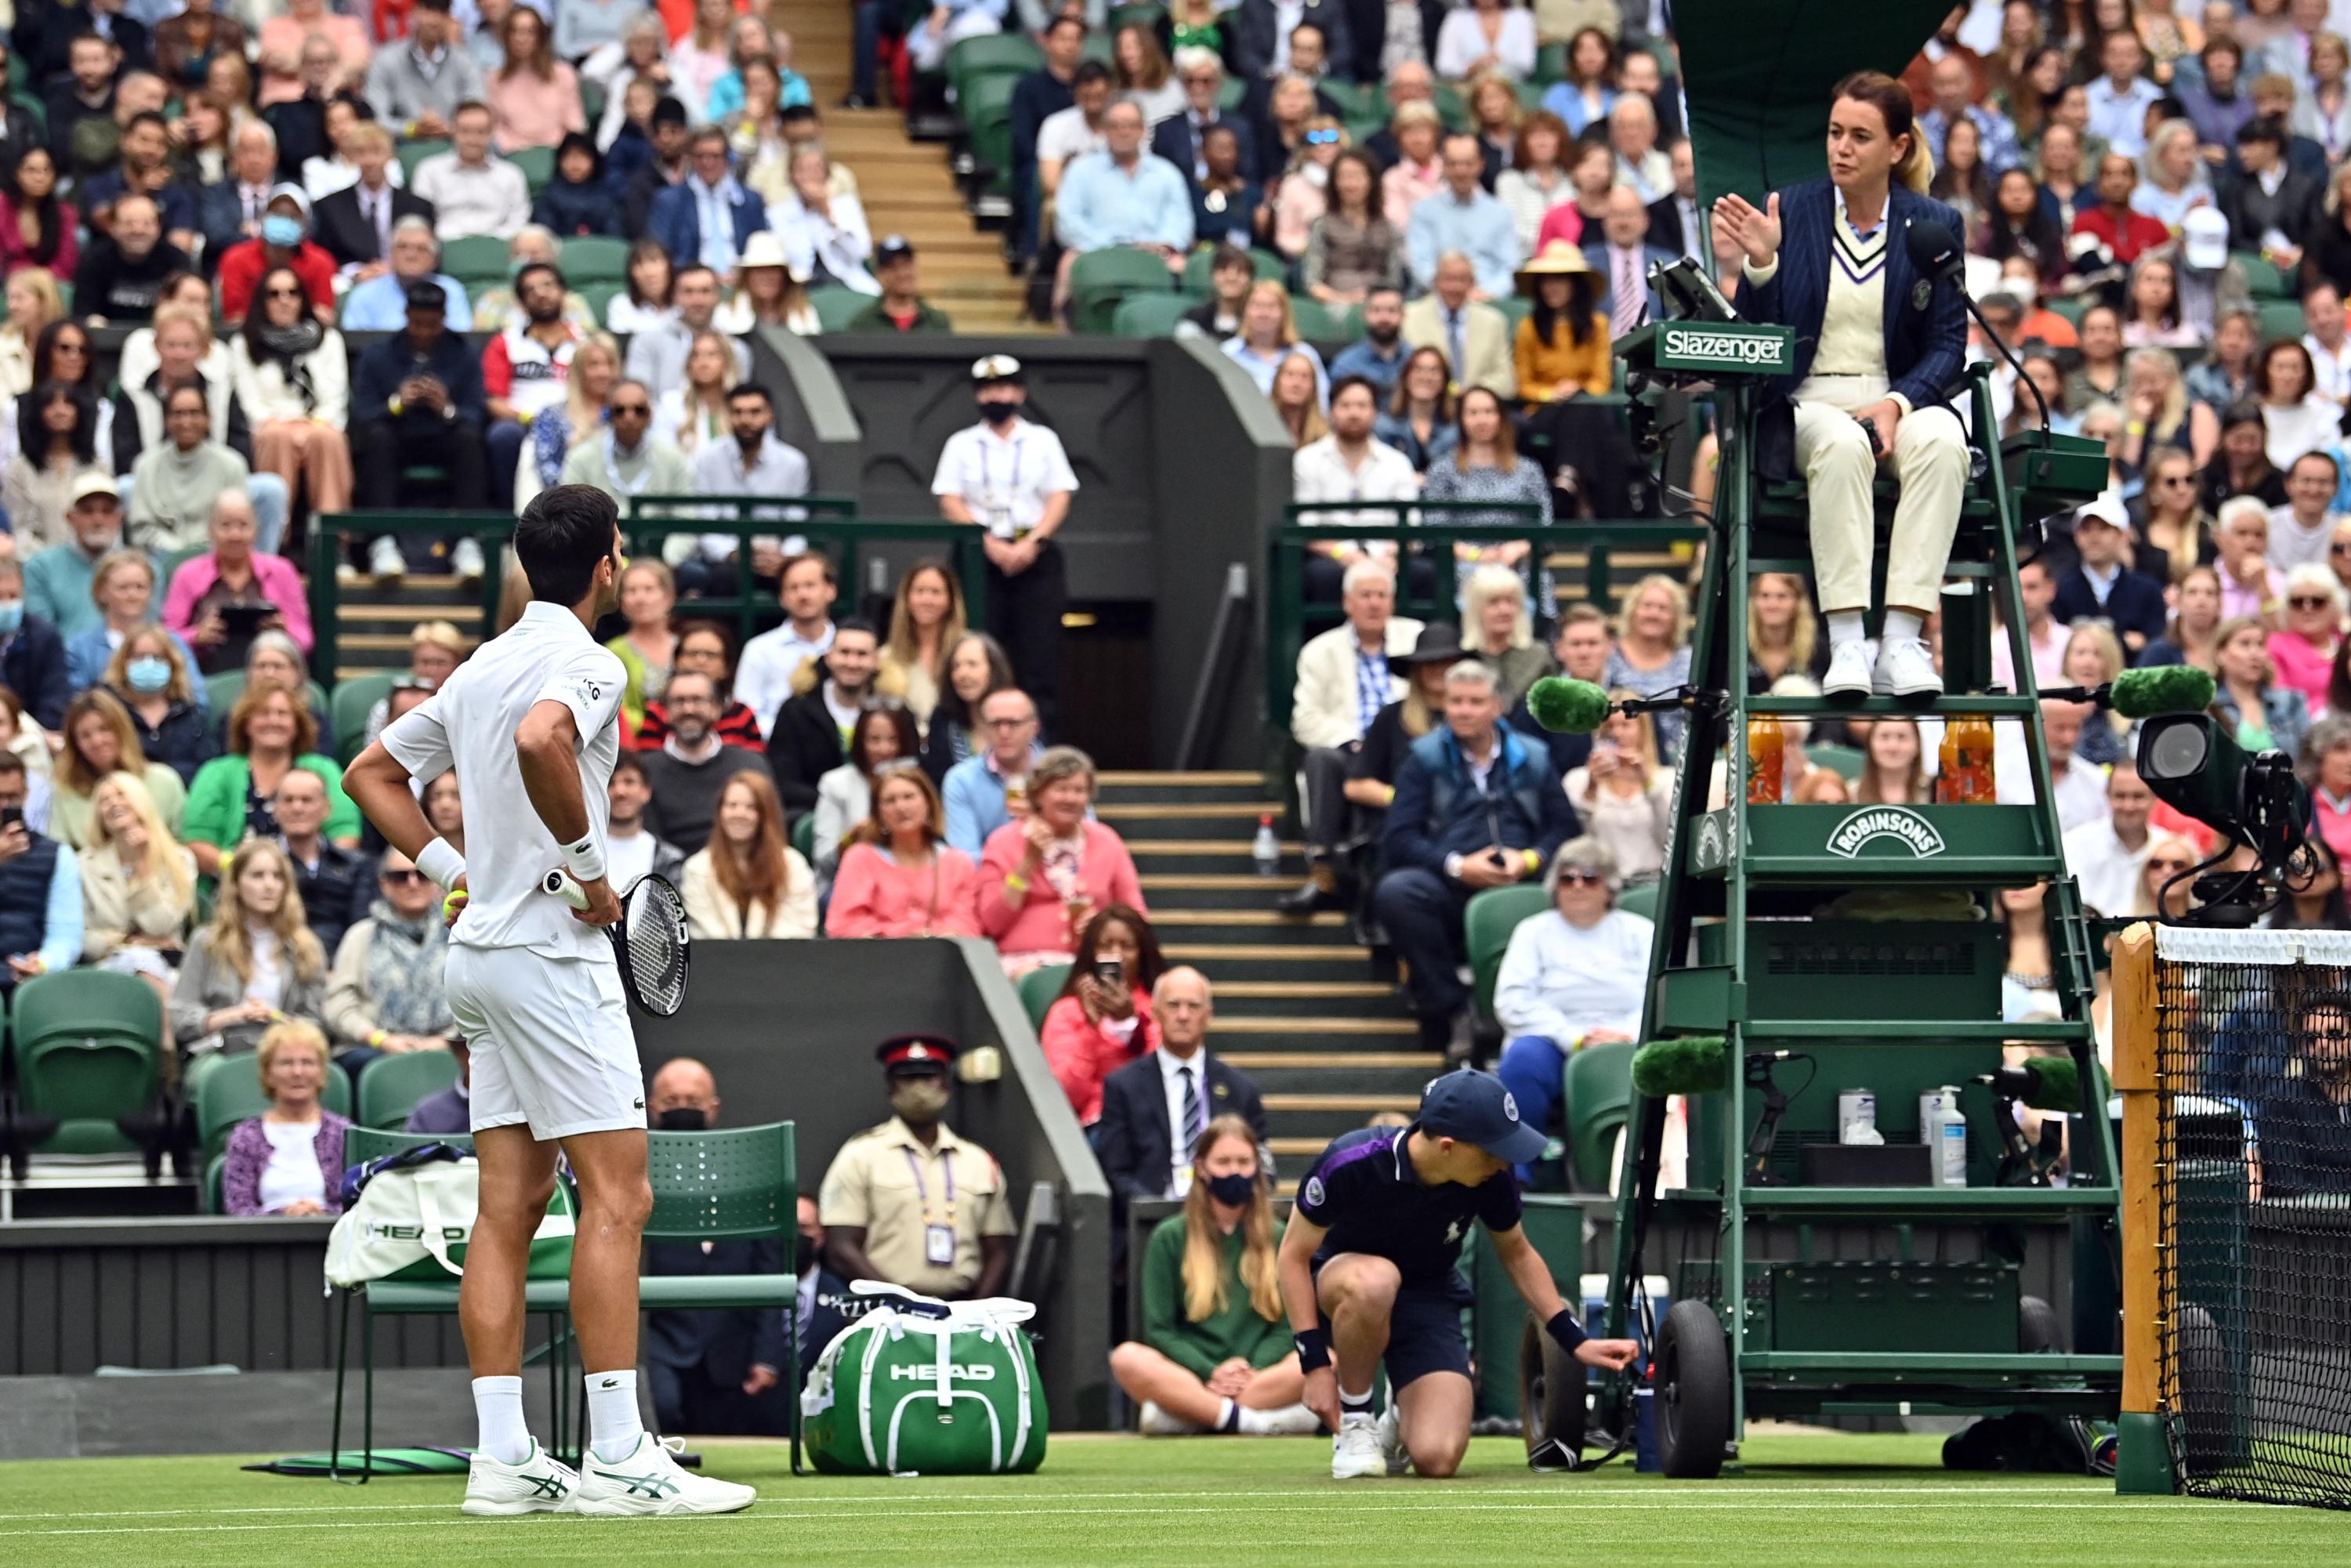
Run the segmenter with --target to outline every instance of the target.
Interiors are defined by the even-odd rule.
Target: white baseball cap
[[[2214,208],[2203,205],[2189,212],[2183,222],[2183,246],[2187,266],[2202,271],[2217,271],[2227,264],[2229,226],[2226,218]]]

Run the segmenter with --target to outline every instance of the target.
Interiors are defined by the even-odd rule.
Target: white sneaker
[[[573,1470],[548,1455],[534,1439],[530,1452],[522,1463],[507,1465],[486,1454],[475,1453],[471,1460],[462,1511],[471,1516],[509,1516],[545,1511],[567,1511],[580,1479]]]
[[[1871,691],[1872,667],[1869,651],[1865,643],[1833,643],[1831,662],[1822,685],[1823,695],[1829,696],[1866,696]]]
[[[404,578],[406,568],[404,559],[395,540],[390,535],[381,536],[371,545],[369,552],[369,571],[379,585],[395,585]]]
[[[1321,1418],[1301,1403],[1283,1408],[1255,1413],[1255,1429],[1251,1435],[1284,1437],[1315,1435],[1324,1430]]]
[[[1376,1429],[1377,1441],[1389,1476],[1404,1475],[1410,1468],[1410,1458],[1402,1442],[1400,1426],[1400,1408],[1392,1399],[1381,1416]]]
[[[1207,1429],[1197,1424],[1169,1413],[1152,1401],[1144,1401],[1140,1413],[1138,1428],[1142,1435],[1159,1437],[1196,1435]]]
[[[1340,1428],[1333,1437],[1332,1479],[1343,1479],[1380,1476],[1389,1473],[1388,1461],[1381,1445],[1378,1418],[1367,1413],[1347,1413],[1342,1415]]]
[[[1940,694],[1944,686],[1927,643],[1920,639],[1887,639],[1877,654],[1872,685],[1876,694],[1883,695],[1917,696]]]
[[[463,582],[469,584],[479,583],[486,572],[484,552],[478,540],[469,536],[459,539],[452,549],[450,559],[452,570]]]
[[[684,1449],[684,1440],[676,1437],[660,1438],[642,1433],[635,1450],[621,1460],[606,1463],[590,1448],[583,1456],[572,1504],[573,1512],[593,1515],[664,1515],[731,1513],[751,1506],[758,1495],[753,1488],[698,1475],[679,1467],[673,1457]]]

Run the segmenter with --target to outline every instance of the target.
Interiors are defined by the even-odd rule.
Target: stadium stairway
[[[347,574],[340,581],[335,683],[367,674],[404,670],[408,665],[411,632],[418,622],[439,618],[451,622],[465,637],[478,643],[484,632],[481,589],[451,576],[408,576],[396,586],[378,586],[369,578]]]
[[[1441,1054],[1419,1050],[1416,1029],[1391,984],[1374,977],[1369,950],[1352,942],[1344,915],[1285,917],[1271,905],[1305,874],[1300,845],[1285,841],[1280,876],[1257,875],[1250,847],[1260,814],[1284,815],[1257,774],[1112,772],[1102,775],[1096,814],[1122,835],[1134,858],[1159,942],[1168,960],[1202,968],[1215,987],[1216,1013],[1210,1049],[1255,1082],[1265,1097],[1270,1141],[1285,1193],[1329,1139],[1386,1110],[1411,1114],[1425,1082],[1445,1068]]]

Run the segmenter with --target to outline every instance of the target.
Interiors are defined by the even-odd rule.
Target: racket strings
[[[647,877],[631,894],[621,929],[622,956],[639,1006],[658,1016],[674,1016],[683,1007],[688,970],[688,941],[683,900],[667,882]]]

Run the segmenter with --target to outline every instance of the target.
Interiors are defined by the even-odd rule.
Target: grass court
[[[1041,1473],[1025,1478],[794,1479],[780,1444],[701,1445],[709,1472],[759,1486],[762,1500],[746,1514],[702,1520],[468,1519],[456,1512],[463,1478],[402,1478],[356,1487],[241,1472],[228,1457],[28,1461],[0,1466],[0,1563],[62,1568],[81,1564],[364,1563],[369,1568],[447,1568],[453,1563],[807,1563],[827,1564],[1247,1564],[1444,1563],[1569,1565],[1598,1562],[1863,1564],[1897,1561],[2012,1565],[2023,1555],[2153,1566],[2351,1560],[2351,1520],[2339,1513],[2176,1499],[2116,1499],[2109,1482],[2065,1476],[1959,1476],[1938,1469],[1939,1437],[1781,1433],[1758,1434],[1744,1447],[1746,1474],[1703,1484],[1635,1475],[1627,1458],[1582,1476],[1532,1476],[1515,1439],[1478,1439],[1455,1480],[1329,1480],[1327,1441],[1055,1437]]]

